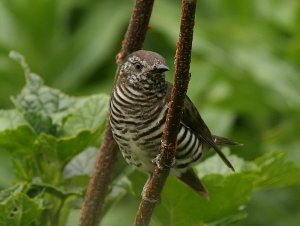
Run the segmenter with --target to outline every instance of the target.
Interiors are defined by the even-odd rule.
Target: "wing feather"
[[[181,123],[187,127],[191,128],[198,136],[199,138],[205,142],[211,147],[213,148],[223,161],[226,165],[234,171],[234,168],[230,162],[221,150],[217,145],[217,141],[216,137],[212,135],[209,129],[200,115],[198,111],[187,95],[184,102],[183,116],[182,117]],[[170,94],[172,89],[172,85],[170,84],[169,83],[167,99],[169,99],[171,95]]]

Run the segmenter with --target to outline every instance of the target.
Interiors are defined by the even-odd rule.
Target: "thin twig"
[[[176,151],[176,141],[182,114],[183,105],[186,94],[190,76],[189,71],[191,56],[194,23],[196,4],[196,0],[182,0],[182,11],[180,29],[179,41],[177,45],[176,56],[176,66],[174,78],[174,83],[169,104],[169,108],[165,126],[162,137],[161,151],[153,174],[149,181],[146,185],[143,192],[143,197],[138,210],[135,221],[135,226],[145,226],[149,225],[154,208],[157,203],[152,200],[159,200],[160,194],[170,171],[170,167],[173,165]]]
[[[110,125],[107,119],[106,129],[103,142],[98,155],[92,176],[91,177],[83,205],[81,209],[81,213],[79,226],[96,226],[100,220],[105,197],[107,192],[114,166],[117,160],[118,150],[118,146],[113,138]],[[121,50],[117,56],[116,60],[118,67],[115,76],[115,81],[118,76],[121,63],[126,56],[132,52],[142,48],[146,35],[150,18],[152,11],[154,0],[136,0],[135,4],[125,37],[123,41]]]
[[[122,48],[120,52],[117,56],[117,61],[118,65],[120,65],[125,57],[129,54],[133,52],[142,48],[146,35],[148,28],[150,18],[152,11],[154,0],[136,0],[135,5],[133,9],[132,16],[124,39],[122,43]]]

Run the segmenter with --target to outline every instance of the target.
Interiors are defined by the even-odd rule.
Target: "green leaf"
[[[22,193],[23,184],[21,184],[0,192],[0,226],[30,226],[36,219],[40,214],[42,210],[39,200],[29,198],[26,194]]]
[[[7,189],[0,192],[0,203],[4,202],[8,198],[15,193],[21,192],[25,187],[26,185],[24,183],[20,183],[20,184],[7,188]]]
[[[266,188],[283,187],[298,184],[300,184],[300,169],[291,161],[287,161],[285,158],[287,153],[281,152],[270,152],[256,159],[254,162],[260,169],[259,173],[260,177],[258,177],[257,184],[256,186],[259,188]]]
[[[15,179],[15,177],[12,165],[10,160],[9,162],[10,156],[10,154],[2,148],[1,149],[1,144],[0,146],[0,167],[1,177],[0,184],[0,188],[4,188],[8,187],[12,184]]]
[[[174,178],[169,177],[162,194],[162,200],[155,211],[153,225],[196,225],[227,225],[240,220],[246,217],[245,207],[249,200],[252,192],[259,189],[266,188],[287,186],[299,183],[299,178],[300,169],[296,167],[293,163],[287,162],[284,158],[284,154],[280,152],[270,152],[263,156],[252,162],[248,162],[234,155],[230,155],[225,151],[226,154],[236,169],[235,174],[228,168],[217,155],[212,156],[201,163],[196,168],[203,183],[209,192],[210,200],[206,201],[190,189]],[[134,173],[129,177],[132,182],[132,186],[136,196],[139,200],[143,185],[146,181],[146,177],[139,173]]]
[[[57,136],[58,134],[58,130],[57,125],[55,125],[50,117],[42,114],[38,112],[26,112],[25,114],[24,112],[24,117],[33,130],[38,134],[45,133],[52,134],[50,135]]]
[[[82,99],[81,104],[77,106],[76,110],[72,112],[65,122],[63,126],[63,131],[65,136],[69,135],[69,136],[77,133],[83,130],[95,130],[103,126],[105,121],[108,110],[108,106],[109,96],[107,95],[101,94],[99,95],[93,95],[89,97]]]
[[[68,163],[64,169],[63,174],[65,178],[69,178],[73,177],[90,175],[94,166],[94,165],[98,151],[98,148],[92,147],[90,147],[85,150],[76,156]]]
[[[209,175],[203,178],[203,183],[206,185],[210,195],[210,200],[207,204],[202,201],[197,211],[204,209],[204,213],[200,213],[205,222],[210,222],[222,219],[225,219],[238,213],[244,210],[244,206],[249,199],[255,183],[256,175],[249,173],[237,173],[226,176],[216,175]]]
[[[24,124],[26,123],[21,113],[14,109],[10,110],[0,110],[0,133],[5,130],[8,129],[14,129],[20,125]]]
[[[91,131],[85,130],[80,132],[74,136],[70,137],[56,138],[50,135],[42,134],[38,139],[36,144],[39,150],[42,150],[45,155],[49,158],[61,162],[59,163],[63,166],[75,156],[89,146],[94,145],[99,142],[102,133],[102,129],[99,129],[95,131]]]
[[[45,86],[42,79],[37,75],[31,73],[29,68],[25,61],[24,56],[12,51],[11,56],[22,65],[26,79],[26,84],[21,93],[13,99],[16,106],[20,111],[12,110],[0,111],[0,144],[2,149],[5,149],[14,156],[13,161],[14,171],[18,178],[29,182],[34,178],[39,178],[44,182],[52,183],[56,185],[62,183],[62,171],[65,165],[76,155],[89,146],[94,145],[98,145],[104,128],[109,99],[107,95],[94,95],[89,97],[79,98],[70,97],[55,89]]]
[[[234,174],[226,177],[218,175],[213,175],[205,177],[203,181],[210,193],[210,200],[206,201],[202,199],[193,192],[177,181],[172,178],[168,182],[163,194],[163,204],[159,206],[155,216],[161,223],[161,225],[201,225],[205,223],[209,223],[226,219],[242,211],[244,203],[248,200],[253,187],[255,176],[243,174]]]
[[[16,128],[12,129],[7,129],[3,131],[0,131],[0,146],[5,149],[11,153],[17,153],[22,154],[20,153],[27,154],[32,153],[32,149],[36,136],[35,134],[29,126],[25,125],[21,125]]]
[[[39,76],[35,74],[30,72],[30,69],[26,62],[24,57],[20,54],[16,52],[12,51],[10,54],[11,57],[20,63],[23,68],[25,75],[26,81],[26,85],[18,96],[13,98],[13,101],[16,107],[24,113],[24,117],[29,124],[34,129],[37,134],[44,133],[48,133],[53,135],[57,135],[58,126],[60,125],[63,118],[67,116],[78,101],[73,98],[69,97],[58,90],[45,86],[43,80]]]
[[[82,194],[82,190],[78,190],[78,189],[73,187],[69,187],[55,186],[51,184],[44,183],[39,180],[35,180],[31,185],[30,183],[30,189],[34,190],[34,193],[43,193],[45,192],[52,195],[57,197],[61,199],[62,200],[64,200],[66,197],[75,195],[76,196],[81,196]]]
[[[244,216],[244,204],[248,201],[254,185],[255,183],[256,176],[250,173],[238,173],[225,176],[221,175],[208,175],[203,178],[203,182],[209,191],[210,196],[210,200],[206,201],[186,186],[173,177],[169,177],[162,193],[160,204],[157,207],[154,212],[153,225],[170,225],[174,226],[189,225],[205,225],[209,223],[225,222],[237,219],[237,215]],[[141,174],[136,172],[130,176],[132,183],[133,189],[137,198],[140,199],[140,195],[144,184],[147,178]]]
[[[202,162],[202,163],[196,166],[195,167],[200,177],[203,177],[207,175],[214,174],[228,175],[233,174],[232,170],[226,166],[220,157],[216,154]],[[247,162],[241,158],[235,155],[229,155],[229,153],[228,149],[223,151],[224,153],[232,164],[237,172],[247,172],[252,171],[254,172],[258,170],[257,166],[251,162]]]
[[[22,111],[26,120],[31,126],[37,134],[46,133],[55,136],[60,136],[62,132],[64,136],[72,136],[84,130],[96,130],[104,124],[106,114],[108,110],[108,105],[109,97],[106,95],[95,95],[84,98],[78,98],[70,97],[57,90],[44,85],[43,80],[37,75],[31,73],[29,68],[25,61],[24,57],[18,53],[14,52],[11,52],[11,56],[19,62],[23,67],[26,79],[26,85],[18,96],[12,99],[16,106],[18,108]]]
[[[70,97],[55,89],[45,86],[42,79],[37,75],[31,73],[29,68],[25,61],[24,56],[12,51],[11,56],[15,59],[22,65],[26,79],[26,84],[22,91],[13,101],[20,112],[14,110],[0,111],[0,123],[2,121],[0,133],[0,146],[14,155],[13,164],[14,170],[17,177],[30,182],[33,178],[38,177],[44,182],[50,182],[56,185],[62,182],[62,171],[65,165],[75,156],[89,146],[94,145],[98,145],[103,131],[108,107],[109,96],[105,95],[95,95],[88,97],[82,97],[78,98]]]
[[[26,85],[23,89],[21,93],[16,97],[13,100],[17,108],[21,109],[25,113],[25,117],[28,122],[38,133],[43,132],[50,132],[42,129],[38,126],[40,125],[44,126],[48,124],[49,129],[55,125],[59,125],[64,117],[67,116],[74,107],[76,103],[75,99],[71,98],[57,90],[48,87],[43,85],[42,79],[38,76],[31,73],[26,76]]]

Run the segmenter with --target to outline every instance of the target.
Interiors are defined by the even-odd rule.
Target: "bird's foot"
[[[152,163],[156,165],[160,170],[169,169],[173,168],[174,167],[176,162],[176,158],[174,157],[172,158],[174,159],[172,159],[170,164],[164,163],[162,165],[160,158],[160,154],[158,154],[153,160],[152,158]]]

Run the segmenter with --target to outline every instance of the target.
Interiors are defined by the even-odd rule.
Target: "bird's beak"
[[[157,65],[153,68],[154,73],[155,72],[157,72],[162,73],[166,71],[169,71],[169,69],[166,65],[162,64],[159,64]]]

